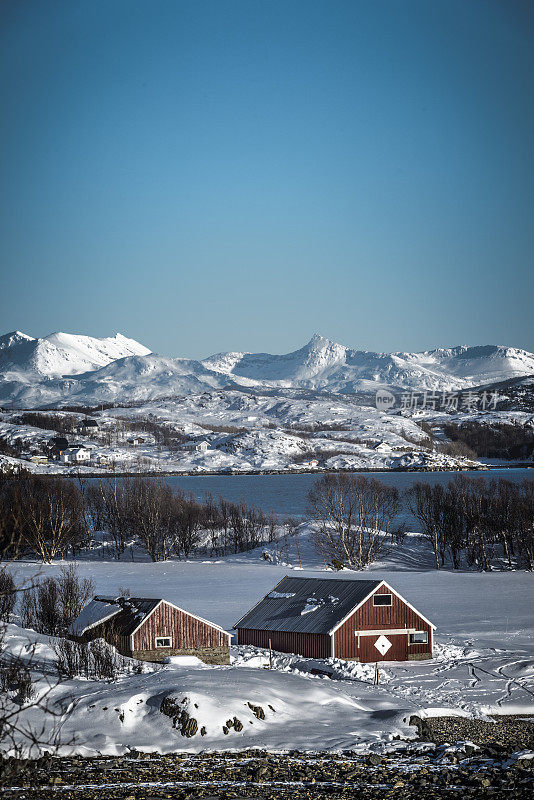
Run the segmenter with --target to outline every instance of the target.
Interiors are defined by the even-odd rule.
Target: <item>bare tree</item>
[[[393,532],[395,519],[400,509],[399,495],[396,488],[387,486],[378,480],[364,476],[354,476],[341,473],[324,475],[316,481],[308,496],[308,518],[314,523],[314,543],[324,558],[334,564],[361,570],[376,560],[386,540]]]
[[[14,509],[13,514],[18,521],[22,541],[46,563],[51,563],[54,558],[66,551],[86,536],[86,527],[83,504],[80,491],[72,482],[59,478],[32,476],[23,477],[19,480],[13,497]]]

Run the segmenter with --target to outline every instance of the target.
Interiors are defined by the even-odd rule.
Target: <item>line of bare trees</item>
[[[455,569],[461,568],[463,561],[484,571],[490,570],[495,557],[502,558],[509,568],[516,566],[531,570],[534,565],[534,482],[525,480],[521,483],[513,483],[503,479],[489,480],[459,476],[444,486],[437,484],[431,486],[421,482],[416,482],[407,493],[410,510],[419,522],[423,534],[429,542],[434,554],[435,568],[439,569],[449,564]]]
[[[534,569],[534,481],[515,483],[503,479],[491,480],[458,476],[446,485],[417,482],[401,497],[397,489],[373,478],[331,473],[318,478],[308,495],[308,518],[312,524],[313,540],[326,563],[336,568],[364,569],[386,552],[387,545],[402,547],[405,534],[399,518],[404,501],[419,524],[422,534],[432,549],[436,570],[451,565],[455,570],[466,566],[487,572],[496,566]]]
[[[203,546],[211,557],[244,551],[275,540],[279,523],[276,516],[247,505],[244,501],[234,503],[207,495],[202,503],[181,489],[173,490],[166,481],[146,478],[112,479],[85,483],[63,478],[20,473],[16,475],[0,474],[0,550],[8,559],[30,554],[48,564],[56,557],[77,557],[83,549],[91,547],[96,532],[104,532],[110,556],[120,559],[131,545],[142,548],[154,562],[172,557],[187,558],[199,547]]]
[[[106,480],[89,486],[85,493],[87,512],[94,529],[108,532],[112,540],[113,553],[118,559],[123,555],[129,542],[134,541],[145,550],[153,561],[162,561],[172,556],[188,558],[199,546],[205,546],[212,557],[245,551],[275,539],[278,523],[276,516],[247,505],[244,501],[235,503],[207,494],[203,502],[180,489],[173,490],[166,481],[143,478],[121,480]]]

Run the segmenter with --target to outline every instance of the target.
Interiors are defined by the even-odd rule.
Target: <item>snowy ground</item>
[[[385,662],[380,669],[380,686],[373,686],[373,666],[335,660],[315,661],[288,655],[275,655],[272,671],[266,670],[267,652],[249,647],[234,648],[230,667],[172,664],[148,673],[124,677],[114,684],[77,680],[53,690],[54,701],[72,694],[78,704],[64,720],[64,742],[75,734],[77,751],[87,754],[123,753],[129,748],[166,751],[258,747],[280,750],[288,748],[377,750],[396,746],[393,737],[413,738],[416,730],[407,724],[411,715],[453,714],[483,716],[492,713],[534,714],[534,642],[532,636],[532,575],[524,572],[490,573],[432,571],[417,536],[402,557],[393,553],[372,568],[373,576],[384,578],[437,625],[433,661],[399,663]],[[161,596],[228,629],[285,575],[295,569],[299,575],[325,574],[304,535],[300,547],[302,567],[298,566],[294,546],[289,555],[294,565],[264,561],[259,550],[221,560],[158,563],[89,561],[79,562],[79,573],[94,579],[97,592],[112,594],[127,586],[134,596]],[[172,727],[172,721],[158,710],[165,695],[174,697],[207,731],[188,740]],[[46,674],[53,656],[46,639],[37,636]],[[9,643],[15,648],[27,640],[25,632],[11,626]],[[235,716],[243,725],[244,730],[223,735],[222,726]],[[17,572],[20,578],[35,575],[36,563],[17,564]],[[265,720],[258,720],[247,703],[264,708]],[[60,563],[41,568],[42,573],[57,574]],[[343,579],[360,575],[328,572],[328,576]],[[311,675],[313,667],[331,673],[331,677]],[[272,552],[276,561],[285,554]]]

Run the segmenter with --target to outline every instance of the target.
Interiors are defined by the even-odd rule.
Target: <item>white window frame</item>
[[[392,593],[382,593],[378,594],[373,594],[373,607],[378,607],[383,608],[392,607],[393,603],[393,598]],[[376,603],[375,600],[376,597],[390,597],[390,603]]]
[[[172,646],[172,637],[170,636],[156,636],[155,639],[155,647],[158,648],[171,648]],[[163,644],[159,643],[163,640],[167,641],[170,643],[168,644]]]
[[[426,631],[414,631],[409,634],[408,641],[409,646],[419,645],[424,644],[428,644],[429,639],[428,638],[428,632]],[[418,635],[425,635],[426,637],[426,641],[421,641],[417,642],[415,641],[411,641],[412,636],[416,636]]]

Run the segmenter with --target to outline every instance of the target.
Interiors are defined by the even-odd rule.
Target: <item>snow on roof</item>
[[[310,633],[327,633],[380,584],[381,580],[354,580],[292,577],[287,576],[234,626],[234,627],[278,631]]]
[[[100,624],[114,616],[122,610],[121,606],[110,601],[95,598],[86,605],[82,610],[78,616],[70,626],[69,631],[72,635],[80,636],[87,630]]]

